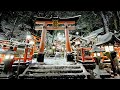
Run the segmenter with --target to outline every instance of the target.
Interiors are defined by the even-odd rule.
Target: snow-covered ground
[[[74,62],[67,62],[67,59],[65,58],[58,58],[52,57],[50,58],[46,58],[44,59],[44,63],[50,65],[63,65],[70,64],[74,64]],[[37,58],[34,58],[32,61],[32,63],[38,63],[37,60]]]

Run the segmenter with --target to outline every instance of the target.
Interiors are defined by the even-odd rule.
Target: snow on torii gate
[[[41,36],[40,49],[38,55],[37,61],[39,62],[43,62],[44,60],[44,52],[45,42],[46,34],[47,30],[65,30],[66,45],[66,53],[68,53],[68,54],[72,52],[72,51],[69,38],[69,30],[76,30],[76,23],[77,21],[81,15],[76,16],[67,18],[52,17],[50,18],[40,17],[36,18],[35,23],[35,30],[42,30]]]

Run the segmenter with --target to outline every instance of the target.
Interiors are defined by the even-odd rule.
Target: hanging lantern
[[[106,52],[110,52],[114,51],[114,46],[111,44],[105,46],[105,50]]]

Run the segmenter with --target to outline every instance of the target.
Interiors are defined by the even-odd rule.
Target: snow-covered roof
[[[86,37],[82,37],[82,39],[88,40],[92,38],[94,38],[100,33],[104,31],[104,30],[105,29],[102,28],[98,29],[92,32],[87,36]]]
[[[98,43],[95,44],[98,45],[104,44],[108,42],[114,38],[114,42],[115,40],[119,42],[120,42],[120,39],[115,36],[114,33],[110,32],[107,33],[98,37]]]
[[[98,34],[104,31],[104,30],[105,29],[102,28],[98,29],[90,33],[90,35],[94,34],[92,35],[97,34]]]
[[[105,51],[101,49],[94,45],[92,49],[92,50],[89,51],[91,52],[103,52]]]

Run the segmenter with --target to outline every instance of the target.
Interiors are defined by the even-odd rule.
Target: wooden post
[[[34,44],[31,49],[30,47],[30,59],[28,60],[32,60],[33,59],[34,51]]]
[[[0,65],[2,61],[1,55],[0,58]]]
[[[84,63],[85,59],[84,50],[85,49],[81,48],[82,60]]]
[[[95,61],[94,58],[94,53],[93,52],[91,53],[92,59],[93,63]]]
[[[78,60],[75,61],[79,61],[79,49],[77,49],[77,55],[76,59]]]
[[[118,47],[118,57],[120,60],[120,47]]]
[[[104,61],[104,57],[103,52],[100,52],[100,56],[103,63]]]
[[[14,51],[17,51],[17,46],[15,46],[14,49]]]
[[[24,60],[24,62],[26,62],[28,54],[28,46],[26,46],[25,49]]]

